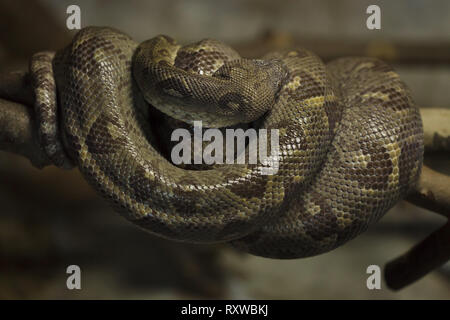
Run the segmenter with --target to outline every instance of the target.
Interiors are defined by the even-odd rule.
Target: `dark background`
[[[345,299],[349,298],[372,299],[450,299],[450,268],[449,264],[399,292],[390,291],[383,282],[381,291],[366,289],[366,267],[375,263],[381,267],[443,224],[443,218],[401,202],[370,230],[344,246],[330,253],[313,258],[283,261],[260,258],[237,252],[226,245],[205,246],[181,244],[159,239],[138,229],[116,214],[86,183],[77,170],[65,171],[52,167],[37,171],[26,159],[1,152],[0,157],[0,299],[20,298],[63,299],[94,298],[150,299],[167,298]],[[81,8],[82,26],[101,25],[114,26],[141,41],[159,34],[168,34],[182,43],[212,37],[231,43],[245,55],[257,55],[269,49],[299,44],[308,47],[327,60],[340,55],[378,55],[391,62],[412,91],[416,102],[422,107],[450,107],[450,46],[450,2],[446,0],[436,1],[280,1],[264,0],[192,1],[170,0],[144,1],[67,1],[63,0],[21,1],[0,0],[0,72],[26,67],[27,60],[35,51],[60,48],[69,42],[74,32],[66,29],[66,6],[77,3]],[[82,291],[66,290],[66,266],[78,264],[82,271]],[[366,7],[377,3],[381,8],[382,30],[371,31],[366,28]],[[449,173],[450,167],[444,155],[427,155],[426,161],[442,172]]]

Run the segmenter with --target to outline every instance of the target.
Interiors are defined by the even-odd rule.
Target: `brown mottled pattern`
[[[256,255],[278,258],[296,258],[316,255],[333,249],[356,236],[377,220],[401,198],[405,195],[417,180],[421,167],[423,151],[423,137],[421,121],[418,109],[414,104],[405,86],[390,68],[378,60],[366,58],[343,58],[330,63],[327,68],[335,84],[341,86],[342,100],[346,106],[324,164],[310,186],[298,197],[292,200],[285,214],[247,237],[234,241],[233,245]]]
[[[43,53],[33,56],[30,70],[34,78],[41,141],[44,149],[56,165],[65,166],[67,154],[94,187],[128,219],[155,234],[175,240],[197,242],[232,241],[232,245],[257,255],[276,258],[295,258],[316,255],[333,249],[356,236],[379,218],[411,189],[420,174],[423,150],[423,136],[420,115],[405,86],[389,66],[378,60],[366,58],[343,58],[324,65],[318,57],[304,49],[271,53],[258,60],[242,59],[233,49],[215,40],[205,40],[182,47],[168,36],[158,36],[139,45],[126,35],[114,29],[91,27],[80,31],[69,46],[56,54]],[[172,164],[167,154],[171,129],[175,129],[178,119],[190,123],[201,119],[206,126],[217,127],[246,125],[279,130],[280,145],[278,174],[265,176],[260,173],[261,165],[225,165],[185,169]]]
[[[224,45],[218,41],[213,39],[207,39],[199,41],[199,42],[184,46],[178,50],[174,63],[174,66],[183,70],[204,75],[212,75],[226,62],[240,59],[239,55],[236,51],[229,47]]]

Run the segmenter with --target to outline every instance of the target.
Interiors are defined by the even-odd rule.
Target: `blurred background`
[[[87,184],[77,170],[65,171],[52,167],[37,171],[26,159],[0,151],[0,299],[50,299],[109,298],[132,299],[225,298],[248,299],[450,299],[450,263],[431,273],[419,281],[398,292],[390,291],[383,282],[381,290],[368,290],[366,286],[366,267],[373,264],[382,267],[444,223],[445,219],[402,201],[370,230],[337,250],[317,257],[285,261],[260,258],[238,252],[226,245],[187,245],[159,239],[140,230],[115,213]],[[450,108],[450,2],[446,0],[348,1],[230,0],[226,1],[194,0],[113,1],[109,0],[71,1],[62,0],[16,1],[0,0],[0,72],[26,68],[29,57],[38,50],[55,50],[67,45],[75,32],[66,29],[66,7],[76,3],[81,9],[81,26],[99,25],[116,27],[141,42],[160,33],[170,35],[182,43],[209,37],[219,39],[233,45],[245,56],[257,56],[269,50],[298,45],[306,47],[320,55],[326,61],[342,55],[375,55],[391,62],[404,81],[408,84],[417,103],[422,107]],[[66,290],[66,267],[73,264],[80,265],[82,272],[82,290]],[[381,30],[367,30],[366,25],[366,7],[375,3],[381,7]],[[426,154],[426,163],[444,173],[450,174],[449,160],[442,154]]]

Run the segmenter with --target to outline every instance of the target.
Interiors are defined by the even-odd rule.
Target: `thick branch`
[[[0,98],[0,150],[8,151],[22,155],[29,159],[35,167],[41,168],[51,164],[40,147],[36,132],[33,110],[25,105],[5,100]]]
[[[19,154],[28,158],[34,166],[40,168],[51,164],[48,160],[40,146],[37,135],[36,125],[34,117],[34,112],[32,107],[34,99],[29,76],[26,71],[18,71],[0,75],[0,150],[8,151]]]

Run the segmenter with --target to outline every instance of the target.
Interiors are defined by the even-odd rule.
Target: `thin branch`
[[[418,280],[430,272],[446,263],[450,258],[450,222],[447,222],[443,227],[434,232],[421,242],[415,246],[406,253],[388,263],[385,267],[385,279],[387,284],[391,289],[398,290]]]
[[[424,144],[427,151],[450,151],[450,109],[438,108],[423,108],[420,110],[421,114],[424,128]]]
[[[450,176],[435,171],[424,165],[418,183],[413,191],[406,199],[409,202],[420,207],[421,207],[440,214],[450,219]]]
[[[406,253],[396,258],[388,263],[385,268],[385,279],[387,284],[391,289],[398,290],[416,281],[430,272],[446,263],[450,258],[450,220],[444,226],[430,235],[425,239],[417,244]],[[448,218],[450,218],[450,177],[435,171],[426,166],[423,166],[421,175],[415,188],[406,200],[418,206],[440,214]]]

